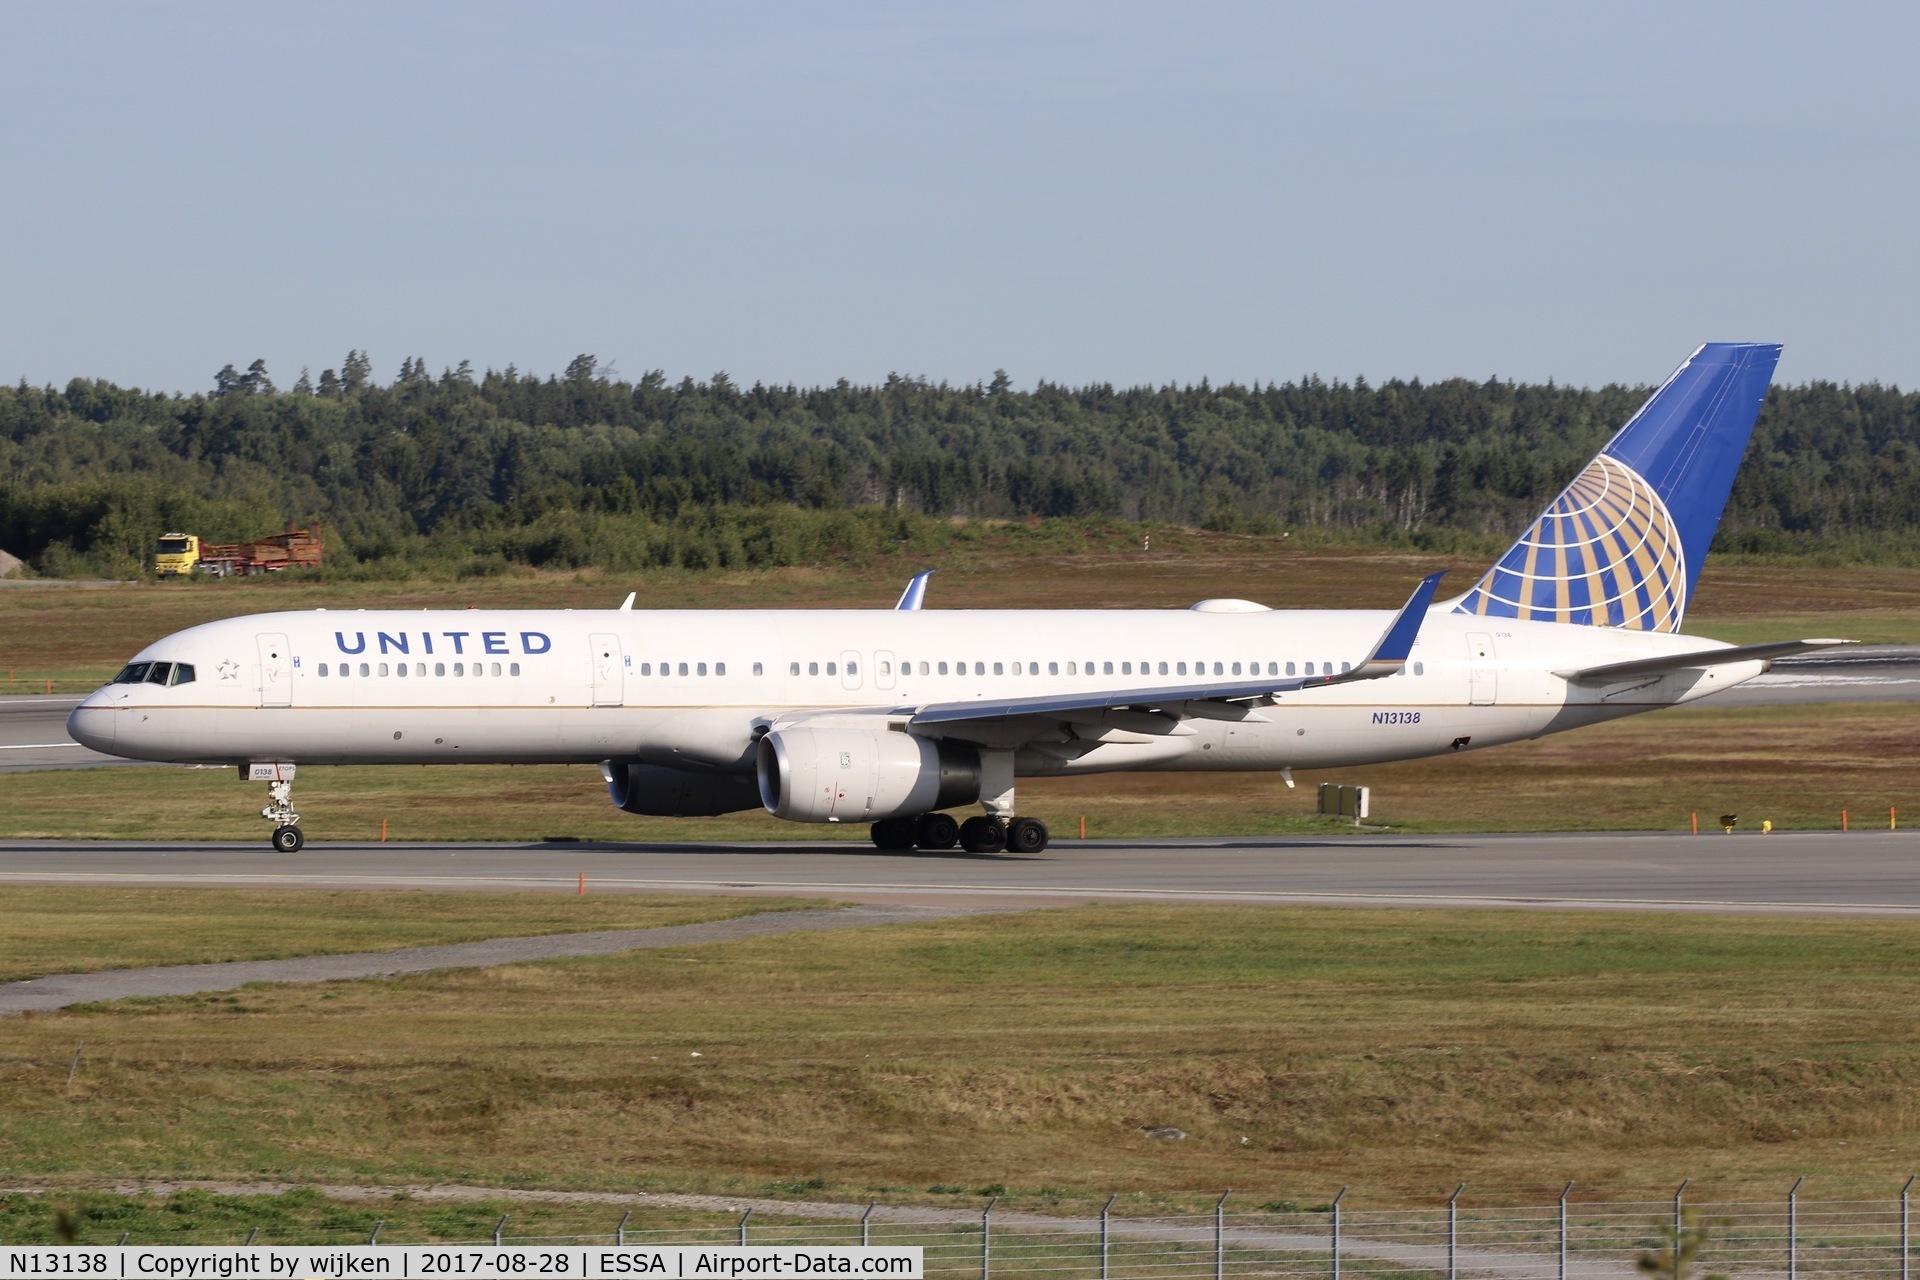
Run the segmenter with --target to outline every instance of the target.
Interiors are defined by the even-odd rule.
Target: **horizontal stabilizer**
[[[1633,660],[1574,671],[1554,672],[1562,678],[1579,683],[1607,683],[1642,676],[1657,676],[1676,671],[1758,660],[1767,660],[1834,647],[1858,643],[1854,640],[1819,638],[1728,647]]]

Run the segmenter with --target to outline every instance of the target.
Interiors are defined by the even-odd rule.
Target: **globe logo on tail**
[[[1675,633],[1681,625],[1687,594],[1685,556],[1679,532],[1664,502],[1641,475],[1604,452],[1593,460],[1498,563],[1458,602],[1456,613]]]

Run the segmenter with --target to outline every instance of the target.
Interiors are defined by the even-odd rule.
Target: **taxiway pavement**
[[[221,843],[0,841],[0,883],[35,883],[576,892],[584,874],[588,893],[771,893],[873,903],[938,903],[1015,906],[1104,901],[1628,910],[1815,915],[1920,916],[1920,831],[1723,833],[1708,834],[1380,835],[1057,841],[1040,856],[898,853],[849,842],[619,845],[595,843],[479,844],[311,843],[298,855],[281,855],[260,844]]]

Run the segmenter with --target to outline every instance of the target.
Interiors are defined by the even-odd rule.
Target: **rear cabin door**
[[[260,706],[265,707],[290,707],[292,689],[290,651],[286,634],[280,633],[260,633],[257,638],[260,667]]]
[[[619,706],[623,705],[624,662],[621,644],[618,636],[610,633],[596,633],[591,636],[591,674],[593,706]]]
[[[1467,637],[1468,649],[1468,680],[1470,705],[1493,705],[1497,697],[1497,663],[1493,638],[1489,633],[1469,633]]]

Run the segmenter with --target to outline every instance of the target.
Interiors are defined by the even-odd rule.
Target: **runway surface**
[[[1584,909],[1783,914],[1920,916],[1920,832],[1724,834],[1613,834],[1386,836],[1331,834],[1326,837],[1059,841],[1041,855],[896,854],[857,844],[311,844],[298,855],[280,855],[259,844],[0,841],[0,883],[35,883],[575,892],[582,873],[589,893],[775,893],[874,903],[933,903],[1016,906],[1105,901]]]
[[[1920,646],[1872,646],[1825,652],[1777,662],[1770,673],[1712,698],[1711,705],[1748,706],[1817,702],[1920,701]],[[64,720],[80,699],[70,695],[0,697],[0,773],[59,768],[103,767],[141,763],[90,751],[73,742],[66,732]]]

